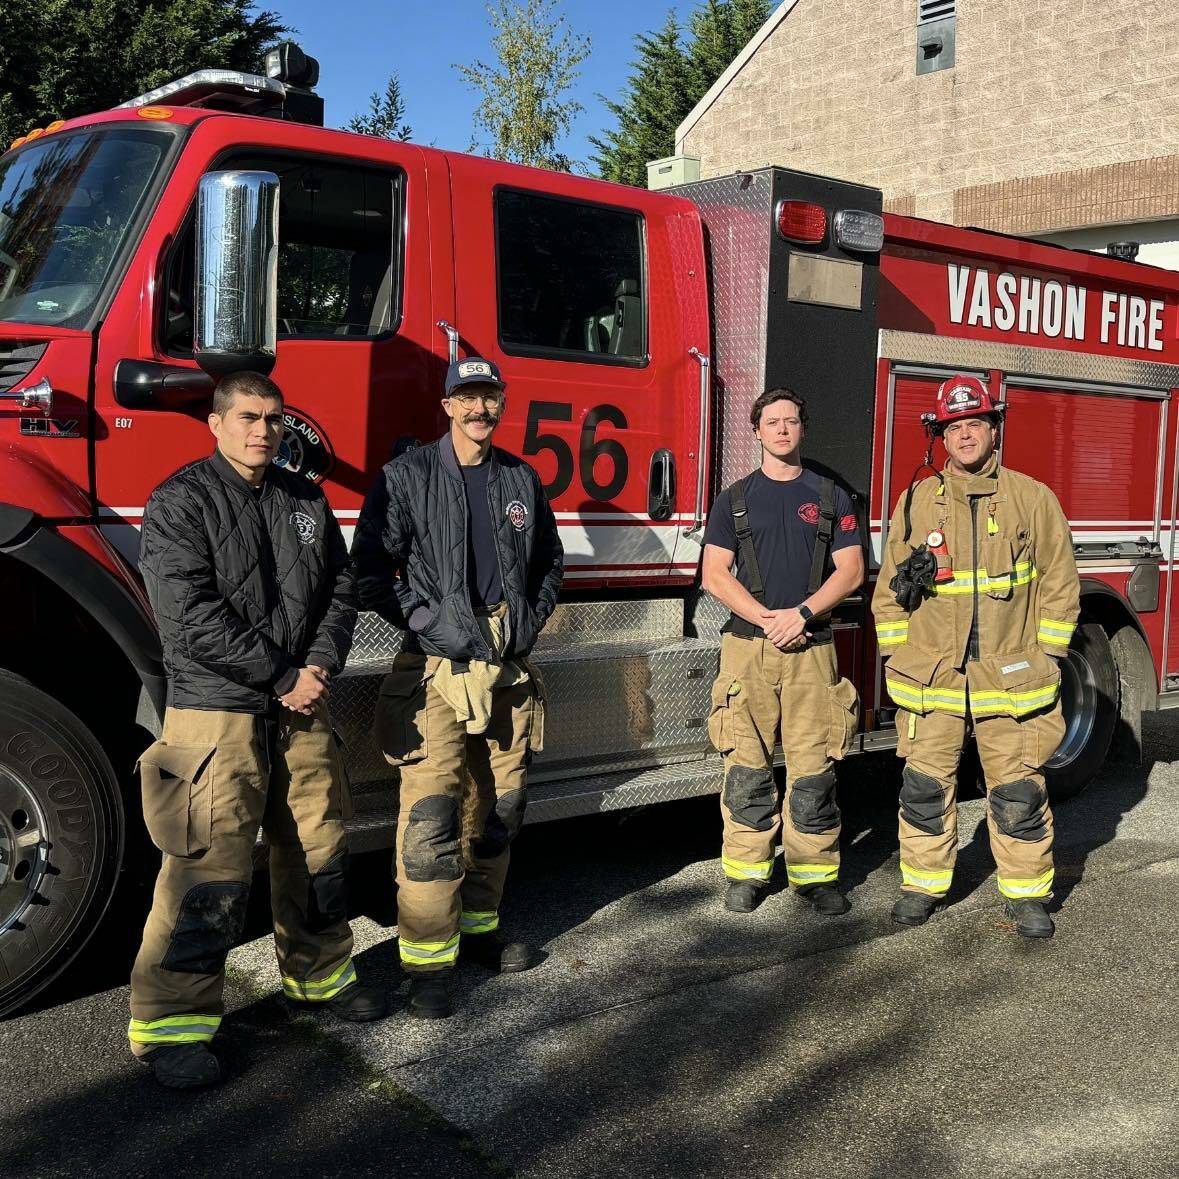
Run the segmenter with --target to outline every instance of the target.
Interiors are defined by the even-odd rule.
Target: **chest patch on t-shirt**
[[[818,503],[806,503],[799,506],[797,514],[804,522],[813,525],[817,525],[820,517],[820,511]]]

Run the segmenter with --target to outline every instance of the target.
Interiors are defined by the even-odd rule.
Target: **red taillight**
[[[777,212],[777,227],[780,234],[788,240],[805,244],[818,244],[825,240],[827,229],[827,212],[823,207],[812,203],[794,200],[784,200],[779,202]]]

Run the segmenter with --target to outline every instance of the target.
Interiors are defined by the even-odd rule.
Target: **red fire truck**
[[[208,452],[209,366],[270,362],[288,401],[282,463],[320,483],[348,533],[378,469],[397,448],[441,433],[440,382],[449,356],[474,353],[496,360],[508,383],[508,412],[496,441],[536,464],[553,503],[568,558],[564,600],[538,648],[550,695],[548,746],[534,768],[530,822],[717,791],[720,769],[705,737],[723,613],[698,587],[702,526],[714,493],[758,462],[747,410],[763,388],[788,384],[809,397],[812,422],[805,450],[858,497],[875,559],[894,503],[924,454],[919,418],[947,374],[974,372],[1010,404],[1002,458],[1054,487],[1070,519],[1084,587],[1083,617],[1064,672],[1068,734],[1052,765],[1057,793],[1075,790],[1100,767],[1116,734],[1132,748],[1142,712],[1179,701],[1179,639],[1173,615],[1179,418],[1169,408],[1179,381],[1179,277],[1166,271],[1010,237],[885,214],[877,189],[770,167],[656,193],[322,128],[309,74],[280,53],[269,77],[203,70],[112,110],[30,132],[0,158],[0,985],[0,1012],[13,1009],[66,967],[101,918],[122,869],[147,855],[132,767],[160,723],[165,691],[159,644],[135,569],[137,527],[150,490],[179,466]],[[380,678],[399,636],[373,616],[362,615],[350,664],[332,692],[355,794],[354,846],[366,849],[391,842],[394,790],[368,728]],[[857,749],[888,749],[896,739],[865,597],[843,606],[836,623],[841,665],[864,699]]]

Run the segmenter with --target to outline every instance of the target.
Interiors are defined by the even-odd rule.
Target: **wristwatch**
[[[807,625],[813,619],[814,615],[812,610],[804,604],[803,604],[798,607],[799,614]]]

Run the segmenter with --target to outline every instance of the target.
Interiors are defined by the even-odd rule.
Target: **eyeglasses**
[[[471,408],[480,403],[493,406],[502,405],[506,399],[503,392],[497,390],[482,394],[474,393],[453,393],[449,395],[449,400],[456,401],[464,408]]]

